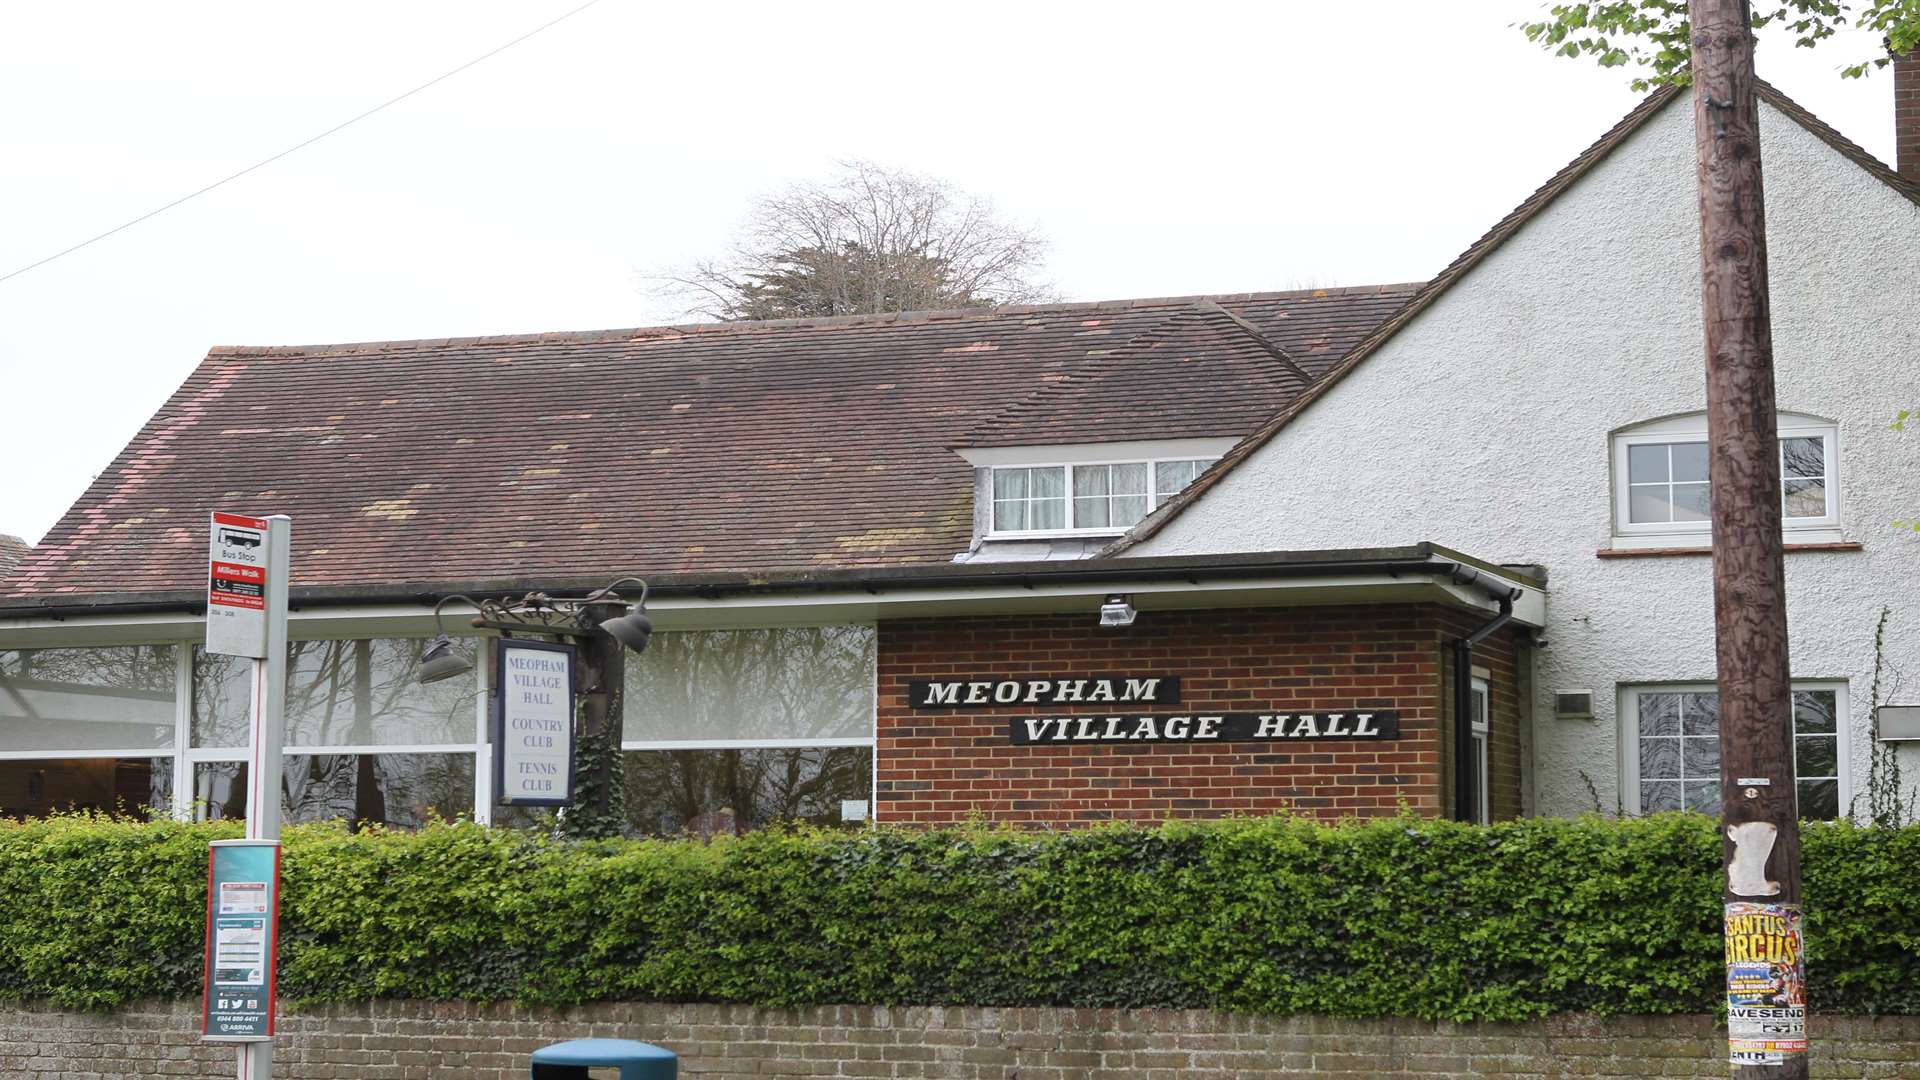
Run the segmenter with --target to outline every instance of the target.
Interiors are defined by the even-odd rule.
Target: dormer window
[[[1175,459],[1072,463],[1032,466],[996,466],[992,468],[992,534],[1083,532],[1122,532],[1142,520],[1160,504],[1174,496],[1211,463],[1212,458],[1179,458]]]
[[[976,469],[975,527],[978,540],[1024,540],[1119,535],[1178,494],[1239,440],[1232,437],[1198,437],[1194,438],[1032,446],[966,447],[956,451]]]

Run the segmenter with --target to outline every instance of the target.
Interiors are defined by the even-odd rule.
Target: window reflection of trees
[[[474,711],[477,688],[473,677],[423,685],[416,680],[424,642],[413,639],[356,639],[292,642],[289,647],[285,742],[290,746],[471,744],[474,740]],[[241,658],[195,652],[194,727],[196,746],[243,747],[247,741],[251,690],[251,661]]]
[[[817,627],[656,633],[646,652],[627,661],[624,738],[634,741],[698,741],[719,739],[866,738],[871,736],[875,634],[869,626]]]
[[[135,645],[106,647],[0,651],[0,739],[9,749],[90,750],[145,747],[164,748],[172,743],[176,671],[173,645]]]
[[[703,835],[742,831],[782,821],[804,821],[819,825],[839,823],[841,800],[870,798],[873,754],[868,746],[834,747],[628,751],[625,764],[627,814],[632,831],[647,835],[669,835],[687,832]]]
[[[283,816],[290,823],[345,819],[352,828],[375,823],[396,828],[417,828],[434,819],[452,819],[472,813],[475,762],[470,754],[370,754],[366,755],[293,755],[282,763]],[[195,795],[199,816],[213,819],[242,817],[245,810],[247,766],[244,762],[203,763],[196,768]]]

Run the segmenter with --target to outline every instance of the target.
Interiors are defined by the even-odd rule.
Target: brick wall
[[[1450,797],[1442,789],[1443,641],[1463,619],[1430,604],[1146,612],[1128,629],[1101,628],[1087,615],[928,619],[882,622],[879,628],[877,815],[882,822],[942,824],[974,818],[1031,825],[1078,825],[1116,819],[1146,820],[1267,813],[1287,809],[1323,817],[1392,815],[1404,804],[1424,813],[1440,813]],[[928,709],[908,707],[910,679],[1081,677],[1100,674],[1180,676],[1181,705],[1145,707],[1141,712],[1268,711],[1391,709],[1400,712],[1401,737],[1393,741],[1036,746],[1011,745],[1005,730],[1009,717],[1070,714],[1072,707],[1015,705]],[[1497,660],[1496,725],[1506,732],[1496,743],[1496,804],[1507,817],[1519,812],[1519,767],[1512,644],[1505,636],[1483,650]]]
[[[1604,1080],[1660,1076],[1725,1077],[1724,1032],[1705,1016],[1595,1018],[1573,1014],[1525,1024],[1451,1024],[1420,1021],[1238,1016],[1197,1011],[839,1007],[765,1010],[742,1006],[617,1003],[554,1011],[457,1003],[377,1002],[284,1013],[276,1046],[276,1080],[525,1080],[530,1052],[547,1043],[585,1037],[629,1038],[663,1045],[681,1054],[681,1075],[711,1080],[781,1077],[885,1077],[966,1080],[1171,1080],[1286,1077],[1509,1078],[1579,1077]],[[223,1078],[233,1076],[234,1050],[198,1040],[194,1002],[146,1003],[109,1015],[77,1014],[0,1002],[0,1075],[11,1080],[151,1080],[158,1077]],[[1815,1018],[1814,1076],[1864,1079],[1920,1076],[1920,1017]]]

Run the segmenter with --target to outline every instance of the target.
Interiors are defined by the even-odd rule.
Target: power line
[[[105,239],[266,166],[388,108],[521,43],[597,4],[601,0],[588,0],[577,7],[483,54],[282,151],[159,207],[62,250],[0,276],[2,283]]]

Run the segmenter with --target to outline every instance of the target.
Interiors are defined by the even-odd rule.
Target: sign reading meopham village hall
[[[1342,740],[1385,740],[1399,737],[1397,712],[1371,710],[1279,713],[1231,713],[1176,715],[1104,715],[1061,717],[1019,717],[1007,722],[1011,742],[1024,745],[1086,743],[1090,744],[1242,742],[1247,741],[1294,742]]]
[[[494,749],[496,801],[503,805],[572,805],[574,789],[573,721],[575,648],[569,645],[511,639],[497,640],[493,688]]]

